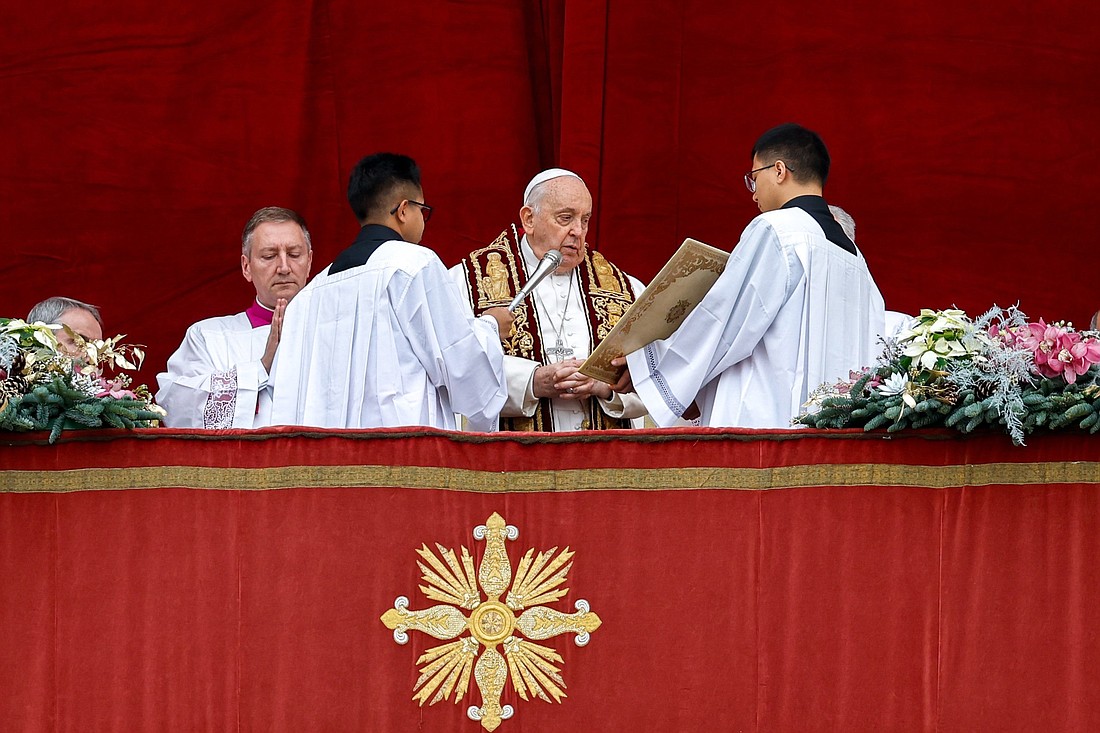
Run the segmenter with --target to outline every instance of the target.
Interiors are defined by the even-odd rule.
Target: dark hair
[[[414,160],[407,156],[391,153],[379,153],[362,158],[351,172],[348,187],[348,201],[357,218],[361,223],[370,219],[381,220],[398,201],[393,201],[395,194],[402,193],[407,189],[421,190],[421,178],[419,168]]]
[[[254,232],[263,223],[280,223],[293,222],[300,227],[308,249],[311,249],[311,239],[306,222],[302,216],[294,211],[286,208],[273,206],[262,208],[255,212],[246,225],[242,233],[242,254],[250,257]]]
[[[795,180],[802,182],[816,182],[824,186],[828,176],[830,165],[830,158],[826,147],[820,136],[813,131],[794,123],[787,123],[773,128],[761,135],[752,149],[752,156],[759,159],[762,164],[782,160],[790,170]]]

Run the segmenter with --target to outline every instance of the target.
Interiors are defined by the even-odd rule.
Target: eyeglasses
[[[416,205],[421,209],[424,222],[427,223],[431,218],[433,211],[433,207],[421,202],[413,200],[405,200],[410,204]],[[397,204],[389,213],[394,216],[402,204]]]
[[[752,170],[744,175],[744,180],[746,187],[750,193],[756,193],[756,181],[754,175],[758,173],[773,167],[780,161],[776,161],[770,165],[753,170]],[[789,166],[785,166],[787,171],[793,172],[793,169],[790,169]]]

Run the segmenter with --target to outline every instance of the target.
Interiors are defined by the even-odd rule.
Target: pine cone
[[[30,385],[23,373],[26,366],[25,355],[21,352],[17,352],[13,359],[6,379],[0,383],[0,396],[7,398],[17,398],[21,397],[29,391]]]
[[[957,385],[951,383],[947,383],[939,388],[929,395],[948,405],[954,405],[958,403],[960,398],[960,391]]]
[[[979,401],[991,396],[996,391],[997,387],[995,382],[984,380],[978,380],[974,386],[974,392]]]
[[[0,397],[6,401],[8,398],[15,399],[19,398],[26,394],[29,388],[27,381],[21,374],[10,374],[7,379],[0,383]]]

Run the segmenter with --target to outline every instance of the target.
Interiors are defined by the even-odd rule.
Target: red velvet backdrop
[[[907,311],[956,304],[973,312],[1019,300],[1030,315],[1084,321],[1100,304],[1095,291],[1096,237],[1087,232],[1090,190],[1083,183],[1100,164],[1090,127],[1100,108],[1100,48],[1088,32],[1100,11],[1081,1],[988,6],[943,0],[914,4],[743,3],[585,0],[425,0],[408,7],[336,0],[192,6],[123,0],[110,6],[76,2],[17,4],[5,12],[0,57],[0,225],[7,255],[0,260],[0,315],[22,315],[42,296],[66,294],[102,305],[108,331],[149,345],[144,380],[151,380],[193,320],[242,310],[251,296],[237,265],[239,229],[255,208],[276,203],[300,210],[312,225],[319,269],[353,238],[356,225],[343,197],[348,170],[360,156],[383,148],[408,152],[423,164],[427,200],[439,208],[425,238],[447,262],[498,233],[515,215],[524,182],[540,167],[559,163],[579,170],[594,191],[598,211],[590,240],[634,274],[650,278],[685,235],[729,248],[756,210],[740,181],[754,137],[773,124],[794,119],[821,131],[834,155],[828,198],[853,212],[862,244],[890,307]]]

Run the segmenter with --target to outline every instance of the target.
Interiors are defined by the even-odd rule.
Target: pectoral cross
[[[554,346],[545,350],[550,360],[557,362],[573,356],[575,352],[572,348],[565,346],[560,335],[559,335]]]

